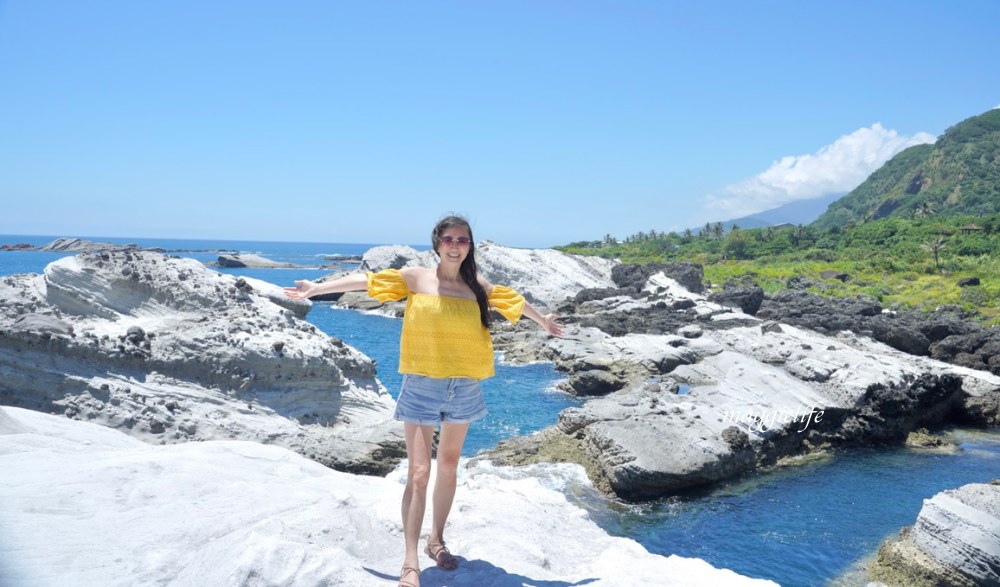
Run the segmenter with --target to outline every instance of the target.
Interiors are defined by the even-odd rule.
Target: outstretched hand
[[[558,318],[558,314],[551,313],[543,316],[544,320],[542,325],[546,332],[552,336],[561,337],[563,336],[563,326],[554,321]]]
[[[284,288],[284,292],[287,297],[291,299],[300,301],[308,299],[311,295],[311,291],[315,286],[311,281],[305,280],[299,280],[294,282],[297,287],[288,287]]]

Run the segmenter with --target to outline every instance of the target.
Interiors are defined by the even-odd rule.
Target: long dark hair
[[[485,290],[478,280],[477,271],[477,265],[475,259],[475,244],[471,227],[466,219],[460,216],[449,215],[438,222],[432,231],[432,248],[440,256],[438,250],[442,233],[451,228],[464,228],[468,232],[470,241],[468,254],[460,266],[459,272],[462,279],[474,293],[480,310],[480,316],[483,326],[487,328],[491,327],[492,319],[488,299]]]

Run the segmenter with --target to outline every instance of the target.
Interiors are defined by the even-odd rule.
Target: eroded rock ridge
[[[394,402],[376,378],[372,360],[335,338],[331,338],[258,292],[251,281],[215,273],[196,261],[140,251],[106,251],[63,258],[48,265],[43,275],[19,275],[0,278],[0,403],[56,413],[104,424],[156,443],[233,437],[282,445],[336,469],[359,472],[387,472],[403,456],[401,436],[391,417]]]

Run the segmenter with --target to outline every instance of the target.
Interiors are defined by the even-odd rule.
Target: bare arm
[[[549,334],[558,337],[563,337],[563,327],[554,320],[559,317],[555,313],[543,315],[535,308],[531,304],[526,302],[523,312],[523,315],[537,323]]]
[[[555,313],[543,315],[526,300],[522,315],[538,323],[548,334],[558,337],[563,337],[563,327],[554,320],[559,317]],[[478,276],[478,280],[485,290],[489,297],[493,289],[493,285],[482,276]]]
[[[368,284],[367,275],[363,273],[352,273],[321,283],[316,283],[306,280],[295,281],[296,287],[285,287],[284,291],[287,297],[296,300],[304,300],[319,295],[325,294],[367,290]]]

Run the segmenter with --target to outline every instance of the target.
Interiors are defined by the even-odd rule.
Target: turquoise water
[[[701,558],[748,576],[772,579],[787,587],[819,585],[850,570],[851,565],[876,550],[881,542],[915,520],[924,500],[939,492],[973,482],[984,482],[1000,477],[1000,435],[968,431],[953,431],[950,435],[961,447],[959,454],[940,454],[897,447],[842,450],[828,458],[736,481],[706,493],[666,499],[647,504],[597,509],[592,515],[609,533],[637,538],[652,552]]]
[[[1000,433],[956,430],[950,434],[962,449],[956,454],[935,454],[896,448],[842,450],[830,458],[741,479],[710,490],[638,505],[623,504],[605,499],[592,491],[569,495],[610,533],[635,539],[652,552],[702,558],[712,564],[750,576],[771,579],[786,587],[820,586],[843,575],[857,561],[871,554],[881,541],[914,521],[924,500],[945,489],[1000,478]],[[559,411],[578,401],[551,388],[561,377],[550,365],[509,366],[498,363],[496,377],[484,383],[490,415],[472,427],[464,452],[470,456],[510,436],[528,433],[554,424]],[[331,262],[324,256],[334,254],[360,255],[372,245],[351,244],[182,241],[161,239],[93,239],[108,242],[135,242],[143,246],[159,246],[204,261],[214,260],[219,251],[238,251],[303,265],[309,269],[223,270],[288,286],[298,278],[313,278],[353,266]],[[342,310],[320,303],[309,314],[309,320],[326,333],[343,339],[376,360],[379,378],[395,398],[401,380],[396,370],[400,321],[382,316]],[[28,252],[0,252],[0,275],[43,271],[46,264],[65,254]],[[0,244],[22,242],[45,244],[55,237],[0,236]]]
[[[553,425],[560,410],[580,404],[575,398],[552,388],[562,378],[550,364],[536,364],[524,366],[513,366],[497,363],[495,377],[485,380],[482,385],[489,413],[484,419],[471,426],[463,450],[463,455],[470,456],[496,445],[499,441],[517,435],[524,435]],[[328,334],[338,337],[360,350],[376,361],[378,376],[394,398],[398,397],[402,377],[397,371],[399,355],[398,343],[401,327],[400,320],[379,315],[338,309],[329,304],[315,304],[308,317],[309,321]]]

